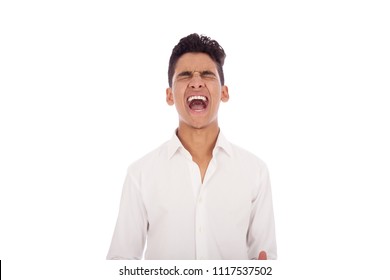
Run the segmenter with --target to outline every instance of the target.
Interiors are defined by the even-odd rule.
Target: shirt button
[[[200,226],[198,229],[199,232],[202,232],[202,228]]]

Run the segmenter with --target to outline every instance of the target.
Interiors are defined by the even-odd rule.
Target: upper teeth
[[[207,101],[207,98],[204,96],[192,96],[188,97],[188,102],[192,102],[190,101],[197,99],[205,101]]]

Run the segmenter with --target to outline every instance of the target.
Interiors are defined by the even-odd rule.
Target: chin
[[[188,126],[194,129],[201,129],[206,127],[208,126],[204,124],[194,123],[190,123],[186,125],[188,125]]]
[[[218,126],[218,124],[217,119],[211,120],[207,118],[197,118],[199,119],[194,118],[190,118],[186,120],[182,119],[184,125],[193,129],[203,129],[214,126],[214,125]]]
[[[197,129],[198,130],[206,128],[208,126],[204,126],[198,125],[200,126],[192,126],[193,129]]]
[[[203,123],[197,122],[192,122],[188,125],[192,128],[195,129],[204,129],[210,127],[214,125],[217,125],[217,123],[211,122],[206,122],[208,123],[202,122]]]

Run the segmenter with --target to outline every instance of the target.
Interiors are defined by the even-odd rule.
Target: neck
[[[202,161],[211,158],[214,147],[219,133],[219,129],[218,124],[210,125],[204,128],[194,128],[180,122],[177,134],[181,142],[185,148],[189,151],[192,156],[194,160],[198,160]]]

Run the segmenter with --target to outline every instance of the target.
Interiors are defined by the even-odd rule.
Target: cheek
[[[185,91],[185,87],[183,86],[178,85],[174,85],[172,89],[173,97],[176,103],[177,102],[183,102],[183,98]]]
[[[213,97],[213,99],[215,99],[220,100],[221,98],[222,92],[222,88],[218,85],[213,85],[215,86],[211,86],[208,88],[210,92]]]

